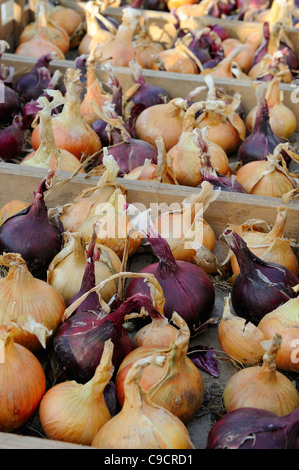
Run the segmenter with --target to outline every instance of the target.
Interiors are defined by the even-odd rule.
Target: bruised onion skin
[[[232,411],[224,415],[210,430],[208,436],[206,449],[295,449],[299,433],[299,408],[287,415],[279,416],[269,411],[256,408],[244,407]]]
[[[31,205],[26,209],[18,213],[6,220],[0,228],[0,253],[8,252],[19,253],[25,261],[29,270],[34,277],[40,278],[44,278],[49,265],[52,260],[60,250],[62,245],[62,239],[61,230],[50,222],[48,218],[47,208],[45,204],[44,195],[47,178],[42,180],[38,190],[34,194],[34,199]]]
[[[237,277],[233,285],[231,296],[233,307],[237,315],[246,319],[257,326],[259,322],[264,316],[289,300],[298,296],[293,287],[299,284],[298,278],[288,269],[280,265],[273,263],[267,263],[253,254],[249,249],[245,241],[236,233],[229,229],[224,232],[225,239],[236,256],[240,269],[240,273]]]
[[[58,361],[63,370],[69,378],[84,383],[91,379],[100,360],[106,340],[111,339],[115,346],[114,348],[112,360],[115,370],[117,369],[126,355],[132,351],[132,344],[129,336],[123,326],[124,316],[130,313],[138,311],[144,306],[149,309],[154,309],[152,301],[142,295],[139,294],[128,299],[113,311],[108,314],[105,310],[90,311],[92,310],[79,311],[67,319],[59,328],[53,340],[54,350]]]
[[[192,333],[201,324],[210,318],[213,311],[215,300],[215,293],[213,285],[209,277],[203,270],[193,263],[175,260],[169,245],[166,240],[157,233],[155,237],[148,236],[147,239],[150,243],[153,250],[159,259],[159,262],[150,265],[140,271],[140,273],[150,273],[154,275],[161,286],[164,294],[165,300],[164,314],[167,319],[171,320],[174,310],[184,319]],[[135,294],[140,293],[150,298],[150,288],[141,280],[137,278],[130,282],[126,291],[126,298],[129,298]]]

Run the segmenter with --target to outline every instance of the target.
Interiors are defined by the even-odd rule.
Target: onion
[[[96,2],[88,1],[85,8],[86,24],[86,33],[81,40],[78,49],[80,55],[84,54],[88,54],[99,44],[105,43],[107,41],[113,38],[117,30],[111,25],[108,29],[103,27],[99,22],[97,18],[103,18],[103,15],[99,16],[99,7]]]
[[[237,181],[242,184],[248,194],[253,194],[271,197],[282,197],[282,196],[295,188],[294,180],[287,170],[283,154],[287,153],[298,160],[298,157],[287,148],[288,144],[280,144],[275,147],[273,155],[268,155],[266,160],[260,160],[252,161],[240,167],[236,174]]]
[[[264,39],[261,44],[256,53],[252,62],[252,67],[260,63],[266,54],[273,54],[278,51],[287,48],[287,54],[286,63],[291,70],[297,70],[299,66],[298,60],[294,51],[294,47],[287,36],[286,31],[286,26],[282,22],[278,21],[274,24],[270,31],[270,27],[269,22],[265,21],[263,27]]]
[[[64,103],[64,98],[61,102],[60,96],[54,96],[51,102],[48,101],[46,97],[42,97],[36,101],[42,108],[38,114],[40,122],[39,124],[40,128],[40,134],[41,142],[37,150],[28,154],[22,161],[21,164],[35,167],[46,168],[56,172],[57,169],[64,171],[74,172],[79,169],[80,163],[77,157],[64,149],[59,149],[56,145],[52,127],[52,111],[59,105]],[[82,168],[80,171],[85,172]]]
[[[102,60],[108,60],[112,66],[121,66],[125,67],[128,66],[130,61],[134,58],[135,52],[132,40],[137,26],[139,22],[140,14],[138,11],[130,7],[128,7],[123,10],[122,22],[118,28],[115,36],[108,40],[102,44],[97,45],[96,50],[102,53]]]
[[[47,330],[47,338],[45,338],[45,344],[49,345],[52,337],[60,324],[65,310],[65,304],[59,293],[51,286],[43,280],[33,277],[20,254],[16,253],[4,253],[0,258],[1,265],[9,268],[8,275],[0,280],[0,297],[1,301],[0,320],[1,325],[6,324],[12,321],[20,322],[29,312],[32,319],[39,324],[42,324]],[[14,338],[15,342],[24,346],[33,352],[35,352],[41,349],[41,345],[35,333],[36,330],[28,331],[21,329],[15,333]]]
[[[154,58],[154,62],[152,66],[153,70],[164,70],[168,72],[180,73],[191,74],[198,74],[199,67],[202,67],[199,61],[196,57],[188,47],[178,40],[178,41],[173,48],[167,49],[161,52]]]
[[[129,116],[130,122],[134,124],[130,126],[133,132],[135,132],[135,121],[141,112],[148,107],[169,102],[171,97],[167,91],[163,88],[146,82],[142,73],[142,69],[138,61],[134,59],[129,64],[133,76],[134,84],[127,92],[124,97],[124,101],[125,115]]]
[[[98,115],[94,108],[95,105],[101,109],[102,105],[106,103],[106,101],[111,101],[111,96],[109,93],[105,93],[102,88],[102,85],[96,74],[96,69],[101,63],[101,54],[99,55],[93,50],[88,57],[86,61],[86,66],[87,70],[86,77],[87,77],[86,92],[80,106],[80,111],[81,115],[85,121],[90,125],[98,119]]]
[[[142,111],[135,122],[135,131],[138,138],[146,141],[154,145],[157,137],[162,137],[165,144],[166,151],[170,150],[175,145],[178,143],[181,133],[183,125],[183,121],[187,104],[186,100],[180,98],[176,98],[166,103],[152,106]]]
[[[40,2],[39,6],[39,10],[37,16],[37,28],[36,32],[33,37],[29,40],[19,45],[15,51],[15,55],[34,57],[40,58],[41,56],[52,52],[56,53],[58,59],[65,59],[65,56],[61,49],[54,44],[50,39],[47,29],[47,21],[46,2]]]
[[[249,73],[248,72],[252,66],[252,62],[254,57],[254,55],[261,42],[260,32],[259,31],[250,35],[244,43],[241,43],[242,47],[241,52],[233,59],[241,68],[245,73]],[[225,56],[229,55],[232,50],[240,44],[240,41],[234,39],[228,38],[230,39],[224,40],[222,44],[225,50]],[[237,41],[234,45],[231,41]]]
[[[0,157],[4,160],[11,160],[20,156],[25,141],[24,134],[24,123],[22,118],[18,113],[13,119],[12,124],[0,131]]]
[[[39,70],[45,68],[49,69],[49,65],[52,60],[56,57],[56,53],[49,53],[38,58],[35,64],[32,69],[28,72],[22,75],[17,79],[15,84],[14,89],[18,95],[26,101],[34,100],[38,98],[43,90],[42,91],[38,85],[40,79]],[[38,93],[35,91],[38,86]],[[44,87],[47,88],[48,84]]]
[[[65,30],[65,29],[55,22],[48,15],[46,29],[47,27],[47,35],[48,39],[60,49],[65,54],[69,51],[70,47],[70,41],[69,36]],[[40,2],[37,2],[35,6],[35,21],[29,23],[23,30],[19,39],[19,44],[23,44],[23,43],[32,39],[36,34],[38,27],[38,13],[40,6]]]
[[[269,120],[271,129],[276,135],[282,139],[288,139],[292,136],[296,129],[297,123],[296,117],[292,110],[287,107],[283,102],[283,91],[279,89],[281,78],[280,76],[275,76],[269,83],[266,94],[266,99],[269,111]],[[256,106],[251,109],[246,118],[245,122],[249,133],[252,133],[255,122],[258,106]]]
[[[258,103],[257,108],[255,123],[251,133],[241,144],[238,150],[238,157],[244,165],[250,162],[260,160],[266,160],[268,155],[273,153],[278,144],[284,141],[274,133],[271,127],[268,105],[262,88],[260,87],[257,92],[257,99]],[[286,151],[283,154],[287,163],[291,162],[289,158]]]
[[[196,117],[197,113],[208,106],[208,102],[197,102],[189,107],[185,114],[182,131],[178,143],[171,148],[167,153],[167,160],[173,169],[178,184],[197,187],[202,181],[200,170],[205,164],[202,162],[207,154],[212,166],[223,175],[227,174],[229,167],[228,162],[228,158],[222,147],[209,140],[208,135],[209,130],[196,128]]]
[[[208,94],[206,102],[203,102],[203,112],[197,117],[197,127],[201,128],[207,128],[206,139],[220,146],[226,153],[228,155],[235,151],[240,145],[242,141],[246,136],[246,126],[242,119],[237,112],[240,104],[240,95],[235,94],[231,103],[227,104],[222,101],[211,99],[210,96],[212,96],[212,88]]]
[[[148,23],[148,17],[144,16],[140,29],[137,35],[133,39],[133,45],[135,52],[135,57],[138,62],[142,68],[147,69],[152,69],[153,63],[153,58],[162,51],[164,50],[163,45],[157,41],[154,41],[150,33]]]
[[[108,306],[102,307],[96,311],[87,309],[81,310],[80,306],[85,299],[90,296],[92,291],[103,288],[106,283],[118,278],[138,276],[138,274],[126,273],[121,273],[110,277],[85,293],[65,310],[64,322],[59,328],[55,336],[53,343],[56,356],[58,361],[68,377],[84,383],[90,379],[93,375],[101,357],[103,350],[105,341],[111,339],[115,346],[114,348],[112,361],[116,370],[124,358],[132,349],[131,341],[126,331],[123,326],[125,316],[133,312],[140,311],[142,307],[149,309],[156,309],[153,305],[152,300],[143,295],[138,294],[120,304],[116,309],[112,309]],[[139,275],[150,281],[153,276]],[[95,303],[91,299],[93,309]],[[82,349],[82,343],[86,346]],[[76,309],[76,313],[72,314]]]
[[[290,298],[294,298],[298,295],[293,289],[299,282],[297,277],[288,269],[280,265],[273,263],[267,263],[252,253],[249,249],[245,241],[234,231],[228,229],[224,232],[224,236],[231,249],[236,256],[240,270],[240,274],[237,277],[233,285],[231,297],[233,307],[237,315],[246,319],[256,325],[267,314],[283,303],[287,302]]]
[[[222,191],[236,192],[241,193],[246,193],[245,189],[236,179],[236,175],[228,176],[224,176],[218,172],[210,166],[208,166],[201,169],[200,172],[202,180],[208,182],[213,185],[214,188],[221,188]]]
[[[34,195],[34,199],[30,207],[6,220],[0,228],[0,250],[1,254],[7,252],[20,253],[32,275],[36,277],[44,277],[50,263],[56,254],[60,251],[62,242],[61,231],[49,221],[47,210],[44,199],[44,193],[54,176],[53,172],[49,172],[48,177],[43,179]]]
[[[291,449],[296,449],[296,441],[298,437],[299,427],[299,407],[289,415],[279,416],[269,411],[256,408],[242,408],[234,410],[226,414],[213,426],[209,432],[207,440],[207,449]]]
[[[79,69],[68,68],[66,72],[66,90],[65,103],[60,114],[52,116],[52,125],[55,141],[58,148],[66,150],[76,156],[79,160],[87,158],[99,151],[102,147],[99,137],[87,123],[81,118],[80,110],[81,98],[80,100],[81,91],[83,86],[80,79],[81,73]],[[39,124],[34,129],[31,136],[32,147],[36,151],[40,144]],[[51,96],[57,95],[61,92],[51,90]]]
[[[263,57],[259,63],[252,67],[248,73],[248,77],[253,80],[268,81],[272,81],[273,77],[279,74],[281,76],[282,82],[287,83],[291,83],[293,79],[292,73],[287,64],[288,48],[283,49],[278,51],[273,54],[267,54]]]
[[[12,200],[7,203],[3,206],[2,207],[0,211],[0,227],[4,222],[5,220],[19,212],[27,208],[27,207],[31,205],[27,202],[20,200]]]
[[[125,129],[122,118],[118,117],[114,111],[110,110],[106,107],[102,107],[105,114],[112,114],[113,117],[111,118],[103,114],[98,109],[98,113],[107,124],[109,124],[110,128],[111,145],[108,147],[108,151],[113,157],[119,166],[119,176],[122,176],[128,173],[135,168],[143,165],[146,160],[150,160],[153,164],[157,163],[157,148],[149,142],[144,141],[140,138],[135,139],[130,136],[129,132]],[[102,153],[96,165],[102,165],[104,153]]]
[[[56,24],[65,30],[70,38],[75,32],[77,28],[81,25],[82,21],[81,15],[73,8],[69,8],[61,6],[55,6],[49,13],[48,17]]]
[[[219,78],[235,78],[235,77],[232,71],[232,63],[238,55],[242,50],[243,49],[243,45],[239,45],[229,53],[229,55],[221,60],[215,67],[209,68],[205,68],[202,72],[201,70],[201,75],[208,75]]]
[[[37,409],[46,389],[46,379],[44,371],[39,361],[34,354],[25,347],[14,342],[14,335],[18,328],[15,323],[12,325],[2,325],[0,331],[2,346],[5,359],[1,365],[0,372],[0,401],[1,405],[0,424],[0,430],[3,432],[10,432],[19,428],[27,422],[34,414]]]
[[[166,240],[162,238],[151,222],[150,226],[146,226],[145,221],[147,217],[147,211],[134,218],[132,222],[146,238],[159,259],[159,261],[141,270],[140,273],[152,273],[162,287],[165,299],[165,305],[164,314],[166,318],[171,319],[175,310],[187,323],[191,332],[194,332],[197,327],[211,316],[214,307],[215,297],[214,287],[208,275],[200,268],[194,264],[184,261],[176,261]],[[149,296],[149,289],[144,283],[138,279],[134,279],[129,284],[126,291],[126,298],[130,298],[133,294],[140,293]]]

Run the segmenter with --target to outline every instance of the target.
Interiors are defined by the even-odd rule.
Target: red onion
[[[240,408],[230,412],[225,415],[213,426],[209,432],[207,440],[207,449],[296,449],[296,443],[299,433],[299,408],[287,415],[279,416],[269,411],[256,408]]]
[[[104,346],[106,340],[111,339],[115,345],[112,360],[115,369],[117,369],[124,358],[132,349],[131,341],[126,331],[123,326],[125,316],[133,312],[139,312],[143,306],[150,311],[153,307],[152,300],[141,294],[137,294],[129,298],[125,301],[115,310],[108,313],[103,309],[98,310],[97,312],[88,310],[82,311],[80,310],[76,313],[68,318],[59,328],[55,336],[53,344],[57,359],[67,376],[80,382],[86,382],[92,377],[100,359]]]
[[[280,31],[281,25],[276,24],[278,25],[272,30],[273,38],[277,38],[276,42],[280,42],[277,50],[281,50],[287,48],[286,63],[291,70],[298,70],[299,64],[297,57],[295,53],[289,46],[289,45],[280,40],[281,29]],[[268,49],[269,43],[271,39],[271,35],[269,22],[264,22],[263,29],[264,39],[259,47],[256,52],[254,58],[252,62],[252,67],[260,62],[263,57],[268,53]],[[273,54],[273,51],[270,52]]]
[[[280,265],[273,263],[266,263],[251,252],[243,238],[233,231],[228,229],[223,233],[226,241],[236,257],[240,269],[240,273],[233,284],[231,296],[232,304],[236,314],[257,325],[264,316],[286,302],[291,298],[295,298],[298,294],[293,289],[299,282],[298,278],[288,269]]]
[[[6,85],[5,81],[0,80],[0,91],[1,95],[0,106],[0,123],[11,123],[12,119],[19,110],[20,108],[20,100],[18,95],[10,86]]]
[[[201,30],[197,31],[193,31],[188,34],[192,34],[192,39],[188,46],[191,51],[199,60],[203,65],[207,62],[211,62],[212,60],[221,61],[224,57],[224,53],[220,38],[217,34],[210,29],[210,27],[206,27]]]
[[[24,124],[21,115],[16,115],[13,120],[12,124],[3,129],[0,133],[0,158],[4,160],[10,160],[20,156],[23,147],[24,141]]]
[[[223,26],[216,24],[208,25],[208,27],[218,35],[222,42],[223,41],[229,38],[229,35],[225,28]]]
[[[165,299],[164,313],[165,317],[171,320],[174,310],[185,320],[192,334],[199,326],[210,318],[213,311],[215,300],[215,293],[213,285],[208,275],[200,268],[194,264],[189,262],[175,260],[169,245],[160,235],[155,229],[151,223],[149,227],[144,228],[136,225],[136,227],[146,238],[150,244],[159,261],[142,269],[139,273],[149,273],[153,274],[161,286]],[[133,294],[140,293],[150,297],[150,292],[149,288],[142,280],[137,278],[132,280],[129,284],[126,291],[126,297],[130,298]],[[132,222],[138,223],[138,216]]]
[[[151,144],[140,139],[132,138],[124,126],[121,119],[119,119],[117,115],[110,119],[104,116],[103,119],[107,120],[107,124],[110,123],[112,128],[111,133],[111,146],[108,147],[110,156],[112,155],[120,168],[118,176],[120,177],[128,173],[135,168],[143,165],[146,159],[149,159],[153,164],[157,164],[157,155],[158,157],[157,149]],[[102,165],[104,155],[103,151],[96,165]],[[114,129],[114,123],[116,127]]]
[[[273,153],[277,145],[282,143],[285,141],[273,133],[270,123],[270,118],[268,106],[263,90],[260,89],[257,97],[258,105],[254,127],[251,134],[242,142],[238,150],[238,156],[243,165],[252,161],[261,160],[267,160],[267,156]],[[286,151],[283,151],[282,154],[287,164],[289,164],[291,160]]]
[[[48,78],[48,84],[52,78],[49,72],[49,65],[51,61],[55,58],[55,54],[51,53],[52,54],[47,54],[40,57],[30,72],[23,74],[16,82],[14,88],[16,92],[24,101],[28,101],[32,99],[37,99],[40,95],[44,89],[41,90],[41,82],[45,82]],[[48,70],[48,75],[46,74],[46,70]],[[44,88],[48,87],[46,85]],[[39,70],[42,69],[42,72]]]
[[[34,277],[44,278],[49,265],[52,260],[61,249],[62,243],[61,229],[57,227],[49,220],[44,198],[44,193],[50,180],[55,175],[50,171],[48,177],[43,179],[39,186],[37,192],[34,192],[34,198],[32,203],[29,207],[6,220],[0,228],[0,253],[8,252],[19,253],[26,262],[28,269]]]
[[[207,181],[212,184],[214,188],[221,188],[222,191],[236,192],[241,193],[246,193],[246,191],[242,185],[238,182],[234,176],[231,177],[222,175],[213,168],[209,167],[200,169],[200,173],[203,181]]]

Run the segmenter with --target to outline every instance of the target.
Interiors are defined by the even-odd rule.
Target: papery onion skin
[[[280,417],[266,410],[245,407],[231,411],[223,416],[210,430],[208,436],[206,449],[295,449],[299,430],[299,407],[291,414]]]

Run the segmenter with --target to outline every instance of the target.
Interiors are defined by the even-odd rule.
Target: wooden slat
[[[277,198],[271,198],[233,193],[222,192],[217,200],[213,202],[205,213],[205,219],[213,228],[217,237],[222,233],[229,223],[239,224],[248,219],[255,218],[263,219],[272,225],[276,217],[277,208],[281,206],[281,200]],[[46,176],[47,171],[43,169],[33,168],[7,163],[0,163],[0,208],[8,201],[19,199],[31,202],[33,197],[33,193],[37,188],[42,178]],[[125,179],[118,179],[118,182],[128,190],[128,201],[133,204],[138,203],[139,207],[149,208],[151,204],[164,204],[169,205],[182,202],[185,198],[200,190],[199,188],[162,184],[154,182],[133,181]],[[47,207],[54,207],[71,202],[83,189],[96,185],[98,181],[97,177],[87,178],[83,175],[78,175],[72,181],[65,184],[52,191],[47,198]],[[297,240],[299,221],[299,203],[293,200],[287,203],[288,217],[284,235]],[[63,181],[69,174],[62,172],[57,172],[57,181]]]
[[[148,82],[162,87],[168,91],[173,98],[178,97],[184,97],[191,91],[197,87],[205,84],[204,79],[201,75],[180,74],[168,72],[148,70],[144,69],[142,74]],[[253,84],[257,82],[248,82],[243,80],[219,78],[215,78],[215,84],[229,94],[240,93],[245,112],[248,113],[256,104],[256,97]],[[7,65],[15,67],[15,77],[22,73],[31,69],[35,63],[37,59],[26,57],[20,57],[9,53],[5,53],[2,58],[2,62]],[[295,114],[297,121],[297,131],[299,131],[299,108],[297,102],[297,98],[293,94],[296,88],[287,84],[281,84],[280,88],[284,93],[284,102]],[[127,67],[112,67],[117,76],[124,91],[128,89],[133,82],[131,70]],[[66,60],[57,60],[52,62],[50,67],[52,71],[59,69],[63,74],[68,67],[74,67],[74,61]],[[100,79],[105,79],[100,69],[98,69],[98,75]],[[266,87],[268,86],[266,82],[259,82],[261,86]],[[200,99],[199,96],[194,99]]]
[[[33,437],[29,436],[23,436],[11,433],[6,433],[0,432],[0,449],[57,449],[69,449],[86,450],[90,449],[92,450],[94,449],[88,446],[79,445],[57,441],[40,438]]]

